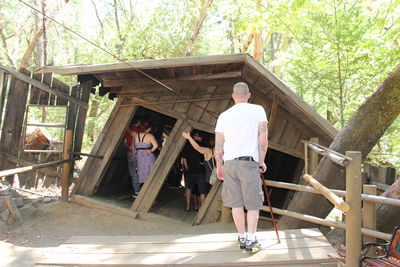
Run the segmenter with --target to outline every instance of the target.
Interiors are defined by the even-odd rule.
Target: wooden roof
[[[173,94],[177,92],[176,88],[181,88],[180,83],[188,84],[192,83],[207,82],[208,87],[212,82],[225,83],[230,83],[230,89],[236,79],[249,83],[252,94],[256,91],[265,96],[278,97],[280,106],[315,132],[319,136],[328,141],[332,140],[337,133],[336,129],[310,106],[306,103],[282,81],[269,71],[261,64],[247,54],[230,54],[228,55],[200,56],[165,59],[144,60],[106,64],[88,65],[47,66],[41,68],[39,72],[51,72],[63,75],[76,75],[91,74],[101,81],[103,87],[109,88],[110,92],[119,95],[135,92],[138,94],[143,93],[158,93]],[[150,76],[168,87],[166,88],[145,76]],[[143,71],[146,75],[139,72],[137,70]],[[182,92],[180,89],[178,94]]]

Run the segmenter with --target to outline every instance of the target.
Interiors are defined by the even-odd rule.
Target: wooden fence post
[[[319,157],[318,153],[312,150],[311,149],[310,157],[309,174],[312,175],[316,169],[318,165]],[[319,139],[317,138],[310,138],[310,141],[317,144],[319,143]]]
[[[359,267],[359,259],[361,251],[361,199],[362,177],[361,170],[362,156],[361,152],[355,151],[347,151],[345,155],[352,158],[352,160],[346,168],[346,202],[350,205],[350,209],[346,216],[346,267]]]
[[[366,228],[372,230],[376,230],[376,207],[375,203],[369,202],[364,200],[363,203],[363,228]],[[376,196],[377,194],[377,187],[374,185],[363,185],[363,193],[366,194]],[[363,242],[376,242],[376,238],[364,235],[363,238]],[[368,256],[376,256],[376,250],[371,249],[368,253]]]
[[[68,162],[63,164],[62,178],[61,183],[61,189],[62,187],[61,194],[61,201],[65,201],[64,202],[68,201],[70,181],[69,181],[71,170],[71,163]],[[73,140],[72,130],[66,130],[64,140],[64,144],[63,159],[70,159],[71,157],[72,142]]]

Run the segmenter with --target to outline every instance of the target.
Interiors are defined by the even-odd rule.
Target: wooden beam
[[[90,158],[87,160],[79,178],[80,182],[77,189],[72,192],[89,196],[94,194],[104,175],[123,137],[123,135],[134,115],[137,107],[135,106],[115,107],[113,111],[114,115],[110,116],[104,128],[90,154],[96,154],[105,156],[101,159],[95,158]]]
[[[303,151],[300,151],[295,149],[289,148],[287,147],[270,140],[268,144],[269,148],[285,153],[292,156],[296,157],[300,159],[304,159],[304,156]]]
[[[75,195],[71,197],[71,201],[73,202],[87,207],[94,208],[113,213],[125,216],[136,219],[139,218],[139,214],[136,212],[123,208],[106,203],[87,197],[80,195]]]
[[[119,106],[139,105],[145,104],[148,105],[170,104],[173,103],[187,103],[192,102],[211,101],[216,101],[230,99],[230,97],[217,97],[213,98],[209,98],[193,99],[183,99],[167,101],[150,102],[148,101],[141,102],[137,102],[130,104],[125,104]]]
[[[228,79],[237,78],[241,76],[241,72],[239,71],[233,71],[229,72],[224,72],[220,73],[206,74],[188,75],[180,77],[177,77],[173,79],[158,79],[159,82],[164,83],[172,83],[182,81],[214,80],[224,79]],[[138,78],[140,79],[125,79],[107,80],[103,79],[101,84],[105,87],[109,87],[128,86],[134,84],[135,84],[139,81],[143,80],[143,78]]]
[[[95,155],[103,155],[103,159],[105,154],[101,154],[104,150],[103,146],[102,148],[101,146],[105,138],[108,133],[109,129],[113,123],[118,114],[120,110],[120,108],[118,108],[114,106],[114,107],[108,119],[96,141],[92,149],[90,154]],[[98,159],[96,158],[88,158],[85,163],[83,167],[78,180],[75,184],[71,194],[76,194],[84,180],[89,179],[90,175],[88,172],[93,171],[92,166],[93,165],[99,163],[96,163]],[[117,104],[123,103],[123,102],[125,98],[122,98],[118,100]]]
[[[72,166],[71,166],[70,162],[67,162],[63,164],[62,169],[61,190],[61,201],[66,202],[68,201],[69,194],[70,178]],[[63,158],[65,160],[67,160],[71,158],[71,151],[73,143],[73,141],[72,130],[66,130],[64,139]]]
[[[324,186],[311,176],[307,174],[303,175],[304,180],[310,184],[326,198],[334,205],[340,210],[345,213],[349,211],[350,208],[349,204],[335,194],[330,190]]]
[[[205,65],[226,64],[243,62],[248,58],[247,54],[231,54],[227,55],[197,56],[166,59],[146,60],[134,61],[123,63],[121,62],[108,64],[86,65],[48,66],[40,67],[39,73],[51,72],[63,75],[69,75],[101,73],[116,71],[124,71],[137,69],[146,70],[144,69],[167,68],[171,68],[198,65]]]
[[[11,175],[20,174],[29,172],[37,170],[37,169],[46,168],[53,166],[60,165],[67,162],[73,162],[78,159],[69,159],[67,160],[60,160],[47,163],[36,164],[31,166],[17,168],[9,170],[0,171],[0,177],[5,177]]]
[[[18,79],[34,86],[44,91],[66,99],[69,101],[74,103],[80,106],[85,109],[89,108],[88,107],[88,104],[82,101],[80,101],[76,99],[61,91],[56,90],[47,85],[46,85],[19,72],[4,66],[0,64],[0,69],[1,69]]]
[[[10,162],[16,165],[23,166],[29,166],[37,164],[36,162],[26,160],[18,158],[17,157],[3,151],[0,151],[0,156],[1,158]],[[62,175],[61,174],[51,169],[43,168],[41,169],[37,169],[37,171],[48,176],[55,177],[59,177]]]

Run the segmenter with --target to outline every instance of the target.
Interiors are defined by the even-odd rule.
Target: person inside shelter
[[[131,148],[135,153],[138,168],[137,169],[138,179],[141,186],[144,183],[148,177],[151,170],[156,160],[156,157],[154,153],[158,148],[158,143],[154,135],[150,131],[152,130],[150,121],[146,120],[142,120],[138,128],[138,132],[133,132],[133,140]]]
[[[188,143],[184,148],[182,155],[183,161],[183,167],[185,179],[185,211],[190,211],[191,209],[190,202],[193,191],[196,186],[200,196],[199,199],[198,208],[200,208],[203,202],[208,191],[208,187],[206,181],[206,171],[204,165],[204,155],[195,149],[192,144]],[[191,139],[196,142],[200,143],[202,142],[202,138],[198,132],[193,132]],[[189,133],[183,133],[184,138],[188,137]]]

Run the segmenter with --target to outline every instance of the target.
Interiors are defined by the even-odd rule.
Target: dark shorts
[[[202,173],[198,174],[185,174],[185,187],[190,190],[193,190],[197,184],[197,189],[199,194],[206,194],[207,192],[207,184],[205,181],[205,173]]]
[[[239,207],[244,207],[248,210],[258,210],[262,208],[264,199],[258,162],[252,161],[230,160],[225,162],[223,167],[224,175],[224,180],[222,192],[222,197],[224,205],[228,207],[238,208]]]

